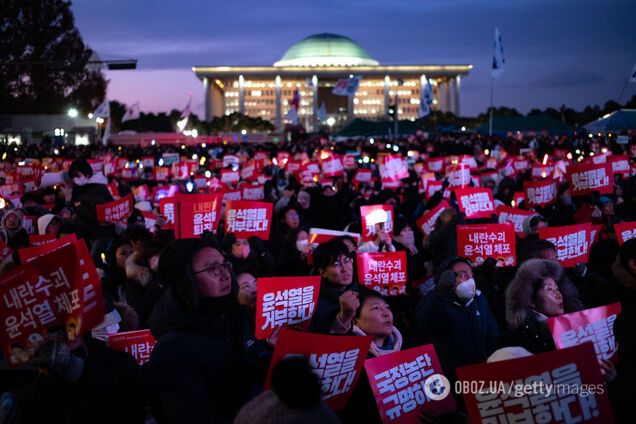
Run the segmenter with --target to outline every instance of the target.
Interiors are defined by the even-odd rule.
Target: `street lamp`
[[[76,118],[78,115],[78,110],[74,108],[70,108],[67,113],[68,116],[72,118]]]

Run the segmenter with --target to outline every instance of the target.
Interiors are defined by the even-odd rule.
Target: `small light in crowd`
[[[106,264],[106,256],[104,252],[101,252],[100,255],[100,257],[102,261],[102,263]]]
[[[136,164],[140,163],[140,160],[139,159],[136,159],[135,163],[138,163]]]
[[[513,200],[511,202],[512,207],[515,207],[516,206],[516,202],[517,201]]]
[[[207,170],[206,170],[204,174],[206,178],[211,178],[211,171]]]
[[[97,117],[96,120],[97,123],[100,124],[104,123],[104,119],[100,117]]]
[[[53,151],[55,155],[59,155],[59,151],[58,149],[54,149],[54,151]],[[3,161],[5,158],[6,157],[3,157]]]
[[[362,159],[358,159],[358,163],[363,163]]]
[[[156,142],[156,140],[154,139],[151,140],[151,145],[154,146],[155,146]]]
[[[7,152],[5,151],[2,156],[2,160],[5,160],[7,156]]]
[[[363,157],[362,162],[366,164],[367,163],[369,163],[369,158],[368,156],[364,156],[364,159]]]
[[[391,147],[391,145],[389,142],[388,145],[387,143],[385,147],[388,149],[392,148]]]
[[[580,154],[582,152],[578,149],[576,150],[575,151],[576,154]]]
[[[194,187],[194,183],[191,181],[189,181],[185,184],[187,192],[190,193],[192,192]]]
[[[184,150],[185,150],[186,146],[185,145],[181,145],[181,149]]]
[[[597,132],[597,136],[600,137],[603,135],[599,132],[598,134]]]
[[[18,164],[20,166],[24,166],[26,162],[24,161],[19,161]]]
[[[143,169],[144,166],[143,163],[139,163],[139,168],[142,169]]]
[[[371,163],[375,163],[375,159],[373,157],[371,160]]]
[[[247,133],[248,132],[244,129],[242,129],[241,132],[242,135],[246,135]]]
[[[200,166],[203,166],[206,160],[206,157],[204,156],[202,156],[199,161]]]
[[[206,148],[207,144],[206,146],[206,143],[202,143],[201,146],[201,148]]]
[[[198,131],[197,129],[193,129],[191,132],[191,136],[194,137],[198,137]]]
[[[207,186],[211,186],[211,181],[208,180],[206,183]]]
[[[571,152],[568,152],[566,156],[568,160],[572,160],[572,158],[573,156]]]
[[[373,145],[375,141],[374,138],[370,138],[369,141],[369,143]]]
[[[88,119],[93,119],[94,116],[93,113],[90,113],[87,115]]]
[[[595,155],[594,152],[590,152],[589,156],[594,156]]]
[[[121,151],[122,149],[122,147],[120,146],[118,146],[118,151]]]
[[[412,157],[414,153],[412,152],[414,151],[408,151],[407,154],[408,157]]]
[[[591,138],[593,137],[593,134],[589,133],[591,134],[588,134],[588,137]]]
[[[399,151],[399,147],[396,145],[394,145],[393,148],[394,151],[397,152]]]
[[[158,161],[158,165],[161,166],[163,166],[164,162],[163,158],[160,158]]]
[[[465,132],[466,131],[466,127],[464,126],[462,126],[461,129],[462,132]]]
[[[67,113],[68,116],[72,118],[76,118],[78,115],[78,110],[74,108],[70,108]]]
[[[490,153],[489,149],[485,149],[484,151],[484,155],[487,156],[491,155],[490,154]]]
[[[192,160],[194,160],[198,159],[198,155],[196,153],[192,155]]]
[[[608,149],[606,148],[602,148],[601,151],[603,153],[607,153]]]
[[[542,164],[545,165],[547,164],[548,158],[548,154],[545,154],[543,158]]]
[[[278,166],[278,160],[275,158],[274,159],[273,157],[272,162],[275,166]]]

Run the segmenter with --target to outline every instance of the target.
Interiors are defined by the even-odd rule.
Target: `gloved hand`
[[[67,383],[74,383],[78,381],[83,373],[84,365],[83,359],[73,355],[69,347],[63,342],[56,340],[49,340],[40,347],[30,362],[35,366],[47,369],[51,375]]]

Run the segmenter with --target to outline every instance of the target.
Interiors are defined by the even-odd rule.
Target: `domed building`
[[[192,69],[204,85],[206,120],[235,112],[270,120],[278,129],[282,129],[296,91],[299,97],[298,112],[298,121],[310,130],[315,130],[328,116],[330,123],[343,123],[355,118],[378,120],[389,119],[389,109],[396,105],[399,119],[417,119],[423,88],[428,80],[431,85],[433,97],[432,109],[460,113],[460,79],[472,70],[472,65],[382,65],[369,55],[367,51],[350,38],[335,34],[324,33],[309,36],[292,45],[273,66],[250,66],[246,67],[220,66],[196,66]],[[344,95],[334,95],[334,86],[346,78],[360,80],[355,94]]]

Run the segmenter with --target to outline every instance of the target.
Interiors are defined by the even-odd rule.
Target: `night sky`
[[[77,25],[86,43],[104,59],[139,59],[138,70],[109,72],[108,98],[130,104],[139,101],[142,111],[167,111],[173,108],[182,109],[187,102],[189,93],[193,92],[193,110],[203,117],[203,89],[191,70],[192,65],[272,65],[295,42],[311,34],[329,32],[348,36],[357,42],[382,64],[472,64],[475,68],[462,82],[461,115],[474,116],[488,108],[490,88],[490,67],[495,24],[499,26],[503,39],[506,63],[506,72],[495,82],[495,105],[512,106],[525,113],[534,107],[559,107],[563,104],[578,109],[589,104],[602,104],[609,99],[617,100],[636,58],[636,1],[632,0],[347,0],[294,1],[282,0],[185,1],[151,0],[76,0],[72,6]],[[622,101],[636,94],[636,84],[630,84]]]

